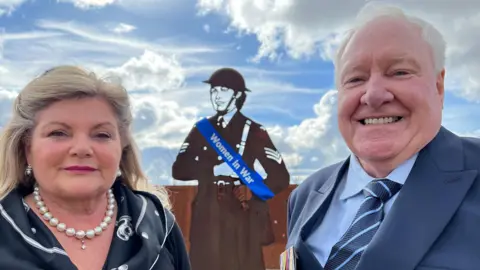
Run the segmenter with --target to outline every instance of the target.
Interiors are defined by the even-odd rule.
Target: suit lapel
[[[477,170],[464,170],[462,143],[459,138],[442,128],[436,138],[420,152],[415,164],[405,184],[402,188],[394,204],[371,243],[362,256],[357,269],[362,270],[410,270],[415,268],[442,232],[458,208],[477,175]]]
[[[333,194],[337,187],[344,174],[349,163],[349,159],[347,159],[336,169],[321,187],[319,190],[315,190],[310,193],[307,200],[309,203],[308,207],[305,207],[309,210],[304,212],[305,218],[302,218],[303,221],[301,225],[300,232],[300,237],[305,240],[311,233],[313,228],[316,228],[315,224],[320,224],[322,221],[330,204]]]
[[[302,222],[299,229],[299,236],[294,245],[297,255],[298,269],[316,269],[321,270],[323,269],[311,250],[306,243],[307,238],[309,237],[313,229],[317,227],[316,225],[321,223],[330,204],[333,195],[349,164],[349,158],[337,168],[325,182],[320,189],[312,191],[309,195],[308,204],[305,208],[306,210],[300,219]]]

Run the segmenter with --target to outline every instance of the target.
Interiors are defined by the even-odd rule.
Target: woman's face
[[[76,99],[59,101],[36,114],[36,124],[29,143],[26,148],[27,161],[32,167],[33,173],[38,184],[43,192],[66,198],[79,199],[101,195],[109,189],[115,180],[121,157],[122,149],[117,119],[110,105],[102,99],[95,98]]]

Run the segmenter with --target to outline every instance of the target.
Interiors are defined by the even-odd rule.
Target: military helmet
[[[246,88],[245,81],[242,75],[236,70],[232,68],[222,68],[217,70],[212,74],[208,80],[202,82],[207,83],[213,87],[220,86],[226,87],[234,90],[243,92],[246,91],[252,91]]]

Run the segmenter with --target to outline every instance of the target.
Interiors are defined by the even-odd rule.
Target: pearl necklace
[[[114,212],[116,201],[112,189],[108,190],[108,203],[106,213],[104,218],[102,222],[96,228],[85,231],[83,230],[77,230],[71,227],[67,227],[66,223],[62,223],[50,213],[43,200],[40,195],[38,186],[35,186],[34,191],[34,200],[37,208],[42,215],[44,220],[48,221],[49,225],[56,228],[59,232],[63,232],[70,237],[74,236],[82,242],[81,250],[86,250],[85,238],[92,239],[97,236],[101,235],[102,232],[107,229],[108,225],[112,222],[112,219]]]

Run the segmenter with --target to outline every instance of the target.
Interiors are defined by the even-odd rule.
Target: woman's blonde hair
[[[125,185],[134,190],[140,190],[154,193],[160,200],[165,208],[171,209],[168,194],[165,188],[151,185],[141,169],[139,154],[131,132],[132,118],[130,101],[127,91],[120,85],[100,79],[93,73],[74,66],[59,66],[48,71],[39,77],[31,81],[19,94],[13,103],[13,114],[9,123],[5,126],[0,138],[0,199],[2,199],[10,192],[19,185],[30,188],[34,183],[24,175],[27,165],[25,147],[29,141],[29,135],[34,127],[36,114],[53,103],[62,100],[92,97],[100,97],[106,100],[112,107],[117,117],[121,136],[123,149],[120,164],[121,178]]]

